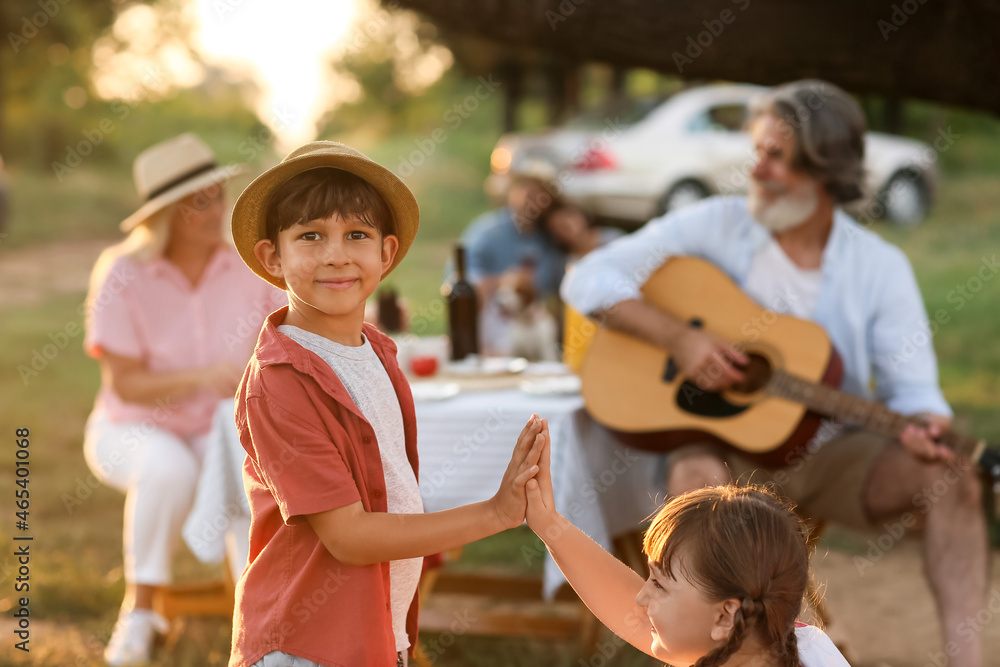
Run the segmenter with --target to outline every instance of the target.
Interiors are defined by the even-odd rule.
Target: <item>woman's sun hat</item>
[[[267,237],[266,220],[270,197],[276,189],[295,175],[314,168],[331,167],[356,175],[371,185],[385,201],[393,215],[399,247],[393,263],[383,275],[388,275],[401,261],[415,238],[419,225],[419,209],[414,195],[400,179],[388,169],[373,161],[360,152],[341,143],[332,141],[314,141],[301,146],[290,153],[277,165],[267,170],[248,185],[237,200],[233,210],[232,227],[234,242],[245,263],[260,277],[282,289],[286,288],[283,280],[268,273],[255,256],[254,247],[259,240]]]
[[[134,180],[139,196],[144,202],[139,209],[119,224],[122,232],[128,232],[163,208],[195,192],[225,183],[229,178],[243,172],[243,165],[218,166],[213,151],[193,133],[186,133],[155,145],[145,150],[136,157],[133,167]]]

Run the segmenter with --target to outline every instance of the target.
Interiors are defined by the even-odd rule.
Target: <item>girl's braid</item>
[[[801,665],[797,645],[797,638],[794,625],[787,633],[784,646],[784,662],[785,667],[798,667]]]
[[[748,597],[743,599],[741,606],[735,613],[733,619],[733,628],[726,642],[700,658],[693,667],[719,667],[725,663],[733,653],[739,650],[744,640],[749,634],[759,615],[763,613],[763,602],[753,600]]]

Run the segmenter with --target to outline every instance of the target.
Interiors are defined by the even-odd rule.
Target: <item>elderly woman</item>
[[[123,542],[127,595],[104,658],[113,666],[147,661],[155,633],[165,631],[165,621],[151,610],[153,588],[170,582],[172,557],[195,492],[201,457],[214,412],[221,398],[233,397],[265,316],[288,302],[284,293],[260,280],[248,270],[222,229],[226,206],[223,184],[233,170],[218,168],[211,150],[191,133],[160,143],[139,155],[133,168],[136,186],[145,204],[120,225],[129,236],[103,253],[92,273],[88,303],[85,348],[100,363],[102,384],[86,429],[84,449],[88,465],[99,480],[126,493]]]

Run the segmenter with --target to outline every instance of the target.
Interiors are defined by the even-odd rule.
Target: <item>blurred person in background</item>
[[[495,298],[501,284],[513,280],[532,283],[537,300],[545,304],[558,300],[558,290],[565,272],[566,256],[547,234],[541,222],[545,214],[554,201],[557,188],[555,168],[541,160],[527,160],[512,171],[513,179],[507,193],[506,206],[486,213],[475,219],[463,235],[462,242],[466,249],[467,265],[467,279],[476,287],[480,308],[480,347],[483,354],[495,354],[507,347],[508,322]]]
[[[104,657],[111,666],[148,661],[154,636],[167,630],[166,621],[152,611],[154,588],[171,582],[171,561],[186,517],[192,505],[207,435],[220,399],[233,398],[265,317],[288,302],[284,292],[261,281],[246,267],[225,231],[225,182],[238,168],[219,168],[209,147],[193,134],[185,134],[149,148],[136,158],[133,171],[137,190],[145,203],[120,225],[128,237],[103,252],[92,273],[87,305],[85,350],[100,363],[102,383],[86,427],[84,447],[87,464],[98,479],[126,494],[123,543],[126,596]]]
[[[9,196],[9,190],[2,157],[0,157],[0,239],[2,239],[6,233],[10,213]]]
[[[595,225],[589,215],[581,208],[564,200],[558,200],[547,212],[543,221],[543,226],[551,239],[567,256],[567,264],[573,264],[592,251],[624,235],[624,231],[618,228]]]

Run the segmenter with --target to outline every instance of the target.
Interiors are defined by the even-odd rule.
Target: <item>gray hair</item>
[[[794,146],[790,161],[791,167],[808,174],[820,182],[835,201],[841,204],[860,198],[863,194],[866,120],[863,112],[857,102],[839,87],[821,80],[802,80],[782,85],[763,94],[751,102],[748,124],[766,113],[786,123],[784,131],[793,133]]]

